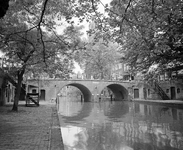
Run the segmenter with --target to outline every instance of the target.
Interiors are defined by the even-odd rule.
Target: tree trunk
[[[21,91],[21,87],[23,79],[23,77],[25,70],[24,69],[17,72],[19,73],[17,73],[18,79],[18,83],[16,87],[15,98],[14,97],[14,102],[12,110],[14,111],[18,111],[18,104]]]

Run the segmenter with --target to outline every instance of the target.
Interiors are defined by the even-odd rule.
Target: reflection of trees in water
[[[158,124],[157,125],[153,123],[151,124],[150,125],[148,121],[146,122],[138,121],[140,122],[132,123],[127,123],[115,122],[111,125],[112,129],[113,130],[106,129],[110,136],[115,135],[111,140],[109,136],[109,140],[109,141],[115,139],[115,141],[118,141],[114,138],[116,137],[121,141],[130,147],[132,147],[136,150],[155,150],[153,149],[160,150],[179,150],[183,149],[183,137],[181,133],[179,132],[172,133],[174,132],[167,129],[164,129],[164,125],[166,128],[166,125]],[[114,144],[120,144],[114,142]]]
[[[82,135],[82,133],[77,134],[79,141],[76,145],[77,149],[96,150],[119,150],[125,147],[125,150],[130,150],[132,146],[134,150],[179,150],[183,149],[183,134],[182,136],[183,129],[182,124],[183,122],[180,116],[183,112],[182,110],[174,110],[171,108],[167,109],[159,106],[145,105],[142,104],[138,106],[137,105],[133,107],[132,103],[124,102],[111,102],[106,103],[83,103],[83,107],[76,116],[70,117],[65,117],[67,122],[80,121],[87,117],[91,115],[93,109],[91,108],[95,106],[97,112],[102,112],[110,119],[96,125],[92,119],[90,123],[91,126],[87,128],[87,137]],[[79,123],[78,126],[82,126]]]
[[[86,130],[82,130],[84,131],[77,133],[79,134],[74,135],[78,138],[78,141],[74,148],[77,150],[88,150],[87,147],[88,134]]]
[[[183,110],[169,107],[156,105],[147,105],[138,103],[134,103],[133,108],[133,115],[137,118],[139,118],[139,120],[152,122],[161,123],[167,123],[177,125],[175,126],[179,127],[180,123],[178,123],[183,121]]]
[[[61,115],[63,119],[64,119],[66,123],[72,121],[80,121],[89,116],[92,109],[92,103],[88,102],[84,102],[82,107],[80,111],[78,111],[78,113],[74,116],[65,116]]]
[[[107,125],[105,126],[97,126],[96,128],[90,129],[88,131],[89,138],[88,139],[88,150],[121,150],[119,149],[125,146],[125,141],[124,137],[120,136],[120,135],[113,132],[113,129],[111,125]]]
[[[109,105],[107,111],[104,112],[104,114],[110,118],[116,119],[114,118],[120,118],[127,114],[128,112],[129,114],[129,103],[125,102],[111,102],[113,103],[109,103]]]
[[[181,118],[176,115],[180,114],[178,115],[183,114],[183,110],[178,110],[176,111],[171,108],[149,105],[138,104],[139,106],[140,107],[135,106],[133,112],[134,112],[133,116],[136,117],[131,119],[133,119],[133,123],[125,123],[127,124],[121,127],[125,129],[126,133],[125,138],[126,136],[130,139],[129,142],[132,141],[130,145],[134,145],[133,147],[136,149],[142,149],[146,150],[146,149],[150,150],[157,149],[163,149],[174,150],[174,149],[178,150],[183,149],[183,135],[182,133],[183,129],[182,124],[183,122]]]
[[[123,120],[126,118],[129,118],[125,120],[130,120],[133,122],[115,122],[120,124],[116,125],[119,129],[116,129],[116,133],[120,133],[120,135],[126,139],[127,139],[128,146],[129,145],[135,149],[145,150],[164,149],[172,150],[176,149],[178,150],[183,149],[183,133],[182,135],[183,128],[182,123],[183,125],[182,117],[183,111],[181,110],[175,110],[171,108],[165,108],[158,106],[157,106],[138,104],[135,105],[132,110],[129,110],[129,109],[128,105],[123,105],[124,107],[124,112],[122,111],[120,115],[119,113],[122,106],[117,103],[116,104],[118,105],[110,106],[111,113],[110,111],[104,113],[111,118],[116,118],[115,116],[119,117],[117,118],[123,117]],[[131,115],[129,112],[131,112],[132,111]]]
[[[147,143],[142,143],[136,142],[133,144],[134,150],[170,150],[165,148],[166,149],[160,149],[153,145],[151,145]]]

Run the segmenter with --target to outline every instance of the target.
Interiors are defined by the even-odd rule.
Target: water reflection
[[[161,106],[149,105],[140,104],[131,102],[111,102],[113,103],[107,101],[99,103],[91,103],[89,102],[85,103],[70,101],[65,101],[61,99],[59,101],[59,109],[61,124],[61,129],[64,143],[65,147],[65,150],[183,150],[183,110],[174,108],[169,108]],[[62,107],[67,106],[69,107]]]

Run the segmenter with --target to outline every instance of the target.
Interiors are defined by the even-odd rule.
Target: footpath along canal
[[[58,110],[62,136],[65,150],[183,150],[183,111],[182,107],[176,107],[179,106],[183,106],[183,102],[179,101],[175,101],[176,105],[172,105],[170,100],[166,102],[169,102],[165,104],[157,102],[147,102],[142,101],[136,102],[120,101],[103,101],[98,103],[92,102],[81,102],[76,100],[72,98],[60,97],[58,101]]]

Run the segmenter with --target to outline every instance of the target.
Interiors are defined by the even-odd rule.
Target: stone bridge
[[[102,90],[107,87],[112,91],[114,96],[115,100],[126,100],[130,99],[130,90],[134,85],[134,83],[133,82],[125,81],[116,81],[96,80],[69,80],[53,79],[37,80],[29,79],[27,82],[27,92],[31,93],[34,88],[35,91],[35,89],[39,90],[36,92],[43,90],[45,91],[45,99],[48,100],[53,99],[51,98],[56,98],[61,89],[66,86],[72,86],[76,87],[82,92],[84,99],[84,101],[98,101],[100,97]]]

